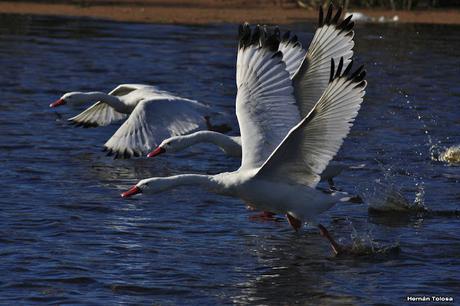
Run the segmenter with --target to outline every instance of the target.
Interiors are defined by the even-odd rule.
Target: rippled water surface
[[[130,24],[71,19],[2,15],[0,33],[0,160],[2,195],[0,199],[0,294],[3,303],[94,304],[286,304],[330,305],[353,304],[403,304],[407,295],[445,295],[460,299],[460,261],[459,218],[448,214],[383,215],[369,214],[367,205],[340,204],[322,215],[321,221],[343,244],[350,244],[354,235],[364,236],[378,246],[399,245],[399,253],[334,257],[326,241],[311,226],[296,234],[285,221],[263,222],[250,220],[251,214],[240,200],[213,195],[200,189],[184,188],[154,196],[122,200],[119,193],[140,178],[189,172],[215,173],[237,169],[239,161],[226,157],[216,148],[202,145],[178,154],[155,159],[113,160],[101,153],[101,146],[117,128],[79,129],[67,125],[65,119],[84,109],[84,105],[71,105],[52,111],[47,105],[66,91],[110,90],[120,83],[148,83],[215,106],[216,111],[226,113],[237,134],[237,123],[234,114],[236,25],[186,26]],[[392,186],[411,202],[417,197],[428,209],[451,212],[460,209],[460,168],[432,160],[431,148],[446,148],[460,143],[460,28],[447,26],[367,25],[356,27],[356,53],[358,62],[366,64],[369,83],[367,97],[354,127],[336,159],[349,165],[366,164],[364,168],[344,172],[335,182],[343,189],[371,199],[375,184]],[[304,42],[311,40],[313,24],[292,26]]]

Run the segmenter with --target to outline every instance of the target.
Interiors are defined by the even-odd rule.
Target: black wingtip
[[[340,6],[337,11],[331,23],[333,24],[337,24],[342,14],[343,9],[342,6]]]
[[[361,65],[357,70],[348,77],[348,80],[353,80],[360,75],[364,68],[364,65]]]
[[[259,42],[261,38],[261,32],[260,25],[256,25],[250,36],[249,46],[250,45],[257,45]]]
[[[279,35],[275,28],[275,31],[271,32],[271,33],[266,30],[265,31],[265,35],[262,36],[261,46],[273,52],[274,52],[278,51],[279,47],[280,40],[279,39]]]
[[[251,31],[250,27],[248,23],[244,23],[239,26],[239,48],[246,48],[249,44],[251,37]]]
[[[248,23],[244,23],[246,24],[240,25],[239,32],[239,49],[245,48],[251,45],[255,45],[264,48],[268,49],[273,52],[275,52],[278,50],[280,41],[280,31],[276,28],[269,32],[266,27],[262,27],[258,25],[252,30]]]
[[[344,75],[348,75],[348,74],[350,71],[353,65],[353,60],[351,60],[349,64],[347,66],[343,74]]]
[[[333,58],[331,58],[331,66],[329,83],[338,78],[342,78],[348,75],[350,72],[353,65],[353,61],[351,60],[350,62],[342,73],[343,68],[344,64],[344,60],[342,56],[336,70],[335,67],[335,63]],[[364,65],[361,65],[358,69],[349,76],[347,77],[347,81],[350,81],[354,83],[358,83],[359,84],[355,86],[365,86],[365,82],[363,85],[362,83],[364,80],[366,75],[366,71],[364,69]]]
[[[331,2],[328,8],[328,11],[325,19],[325,23],[328,25],[331,24],[331,20],[332,16],[333,6]]]
[[[352,30],[354,26],[355,23],[353,21],[349,23],[343,30],[343,31],[348,32]]]
[[[324,24],[324,15],[323,8],[321,5],[319,8],[319,16],[318,27],[322,27]]]
[[[335,78],[341,77],[340,76],[342,71],[343,65],[343,57],[341,57],[339,63],[338,67],[336,71]]]
[[[361,73],[356,76],[353,80],[354,82],[358,83],[364,80],[364,79],[366,75],[366,71],[364,69]]]
[[[330,76],[329,83],[333,81],[334,77],[335,67],[335,63],[333,58],[331,58],[331,65]]]
[[[352,18],[352,15],[350,15],[341,22],[337,27],[339,29],[341,29],[341,31],[347,31],[351,30],[352,27],[353,29],[354,24],[353,22],[351,23],[350,22]],[[351,27],[350,29],[349,27],[350,23],[352,26]],[[347,29],[349,30],[346,30]]]

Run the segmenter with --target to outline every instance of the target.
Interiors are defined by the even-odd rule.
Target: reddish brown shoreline
[[[142,0],[136,1],[120,0],[116,1],[106,0],[98,0],[92,1],[88,0],[80,2],[85,5],[42,3],[36,3],[17,1],[0,2],[0,13],[70,16],[80,16],[119,21],[155,23],[190,24],[227,23],[239,23],[246,21],[253,23],[264,23],[285,24],[302,21],[315,21],[317,17],[317,11],[298,8],[294,5],[287,4],[281,5],[258,5],[256,1],[240,0],[174,0],[170,1],[152,0]],[[383,10],[358,10],[366,15],[377,18],[383,16],[390,18],[397,14],[401,23],[455,24],[460,24],[460,10],[395,11]]]

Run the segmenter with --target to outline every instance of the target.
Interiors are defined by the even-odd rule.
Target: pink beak
[[[167,151],[165,149],[161,147],[157,147],[157,148],[148,154],[147,157],[154,157],[163,153]]]
[[[133,196],[134,195],[140,193],[142,193],[142,191],[139,187],[135,186],[131,187],[128,191],[122,193],[121,196],[122,197],[124,198]]]
[[[49,106],[52,108],[62,105],[66,104],[65,103],[65,100],[63,99],[58,99],[58,100],[50,104]]]

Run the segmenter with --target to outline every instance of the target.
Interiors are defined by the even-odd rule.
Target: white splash
[[[437,152],[433,150],[431,157],[432,155],[432,159],[443,162],[445,162],[451,165],[460,165],[460,145],[454,145],[443,150],[439,150],[438,154],[433,154]]]
[[[410,202],[399,188],[392,184],[384,184],[379,181],[374,186],[374,190],[366,196],[366,201],[368,204],[369,211],[376,212],[419,212],[427,210],[424,204],[424,186],[422,182],[416,185],[417,190],[415,194],[415,198],[413,202]]]

